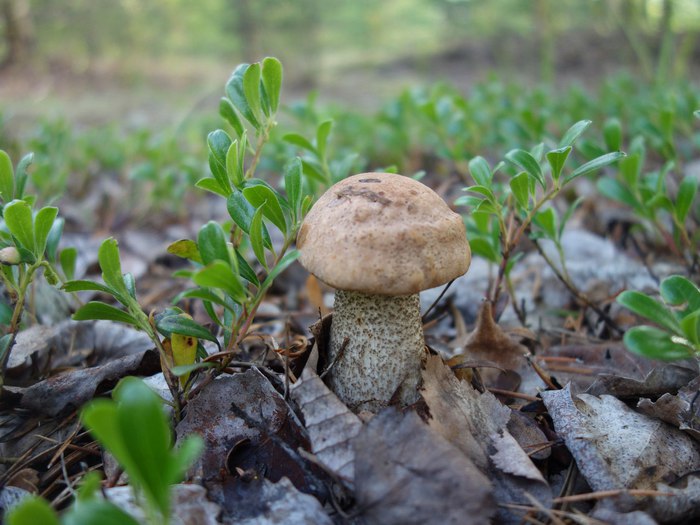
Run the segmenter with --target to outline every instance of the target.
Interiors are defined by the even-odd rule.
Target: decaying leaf
[[[649,399],[641,399],[636,407],[643,413],[660,419],[685,431],[696,440],[700,441],[700,394],[700,376],[686,386],[679,390],[677,396],[669,393],[663,394],[655,403]]]
[[[355,458],[355,480],[357,508],[368,525],[376,524],[387,525],[487,524],[496,510],[489,481],[461,452],[428,426],[413,412],[402,414],[390,408],[379,413],[365,425],[354,440]]]
[[[114,359],[103,365],[95,367],[79,369],[56,375],[38,383],[26,389],[20,402],[20,406],[38,413],[53,416],[66,413],[77,409],[97,395],[114,387],[121,378],[130,375],[137,375],[146,376],[157,372],[160,368],[159,355],[155,350],[149,350],[142,353]]]
[[[285,525],[290,524],[313,525],[332,525],[332,521],[316,498],[299,492],[287,478],[283,477],[276,484],[264,478],[257,478],[241,483],[229,478],[220,483],[213,482],[207,483],[210,498],[222,508],[220,523],[226,525]]]
[[[592,385],[587,389],[586,393],[597,396],[605,394],[612,395],[621,398],[636,398],[644,396],[656,397],[669,392],[675,392],[686,385],[698,376],[698,363],[690,361],[680,361],[678,362],[661,364],[640,378],[604,374],[598,375]]]
[[[178,439],[196,432],[205,440],[205,451],[192,469],[194,477],[203,480],[220,479],[228,473],[240,477],[239,472],[248,472],[275,482],[287,476],[300,490],[322,496],[327,492],[324,483],[318,478],[311,465],[297,453],[297,448],[309,449],[302,425],[282,397],[258,370],[252,368],[246,372],[220,378],[210,383],[187,406],[187,413],[177,427]]]
[[[496,500],[500,503],[515,503],[530,504],[526,491],[547,509],[551,504],[551,490],[539,471],[525,452],[507,431],[507,425],[511,416],[511,410],[502,404],[490,393],[481,394],[468,383],[457,379],[439,357],[431,356],[428,360],[423,374],[424,386],[422,395],[430,411],[430,426],[460,450],[494,483]],[[498,523],[517,523],[521,521],[521,516],[502,506],[498,510]]]
[[[597,397],[585,394],[573,397],[568,387],[558,391],[543,392],[542,396],[558,434],[564,439],[580,470],[593,490],[638,489],[656,489],[659,482],[671,483],[688,473],[700,468],[700,446],[681,431],[668,425],[661,421],[635,412],[617,398],[610,396]],[[627,511],[639,507],[640,503],[623,497],[619,502],[618,510]]]
[[[304,370],[300,379],[291,388],[291,397],[299,405],[305,420],[305,425],[310,437],[312,451],[323,465],[337,475],[345,483],[347,487],[352,489],[354,480],[354,454],[352,446],[352,440],[358,433],[363,425],[360,419],[353,413],[328,388],[318,376],[311,366],[307,366]]]

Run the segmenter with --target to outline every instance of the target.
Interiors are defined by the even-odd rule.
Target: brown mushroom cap
[[[347,178],[332,186],[315,204],[306,216],[297,239],[297,246],[301,252],[300,260],[303,266],[322,281],[335,288],[382,295],[408,295],[443,284],[465,273],[469,267],[471,256],[462,217],[456,213],[430,188],[408,177],[386,173],[364,173]]]

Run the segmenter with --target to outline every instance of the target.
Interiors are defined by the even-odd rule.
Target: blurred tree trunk
[[[33,34],[30,17],[29,0],[0,0],[0,16],[4,25],[4,32],[3,36],[5,43],[6,52],[4,57],[0,61],[0,68],[5,68],[19,63],[29,56],[31,47]]]

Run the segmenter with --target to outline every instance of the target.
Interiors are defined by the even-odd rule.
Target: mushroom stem
[[[424,354],[424,344],[418,294],[395,296],[377,295],[351,291],[337,290],[331,329],[329,357],[334,363],[329,375],[329,386],[354,411],[368,410],[375,411],[387,406],[393,396],[404,405],[415,402],[418,397],[417,389],[421,381],[421,365]]]

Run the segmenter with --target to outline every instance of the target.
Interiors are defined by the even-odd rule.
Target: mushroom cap
[[[408,295],[443,284],[465,273],[470,265],[471,254],[462,217],[456,213],[432,190],[418,181],[401,175],[385,173],[363,173],[345,179],[332,186],[315,204],[306,216],[297,238],[297,246],[301,252],[300,261],[306,269],[328,285],[338,289],[384,295]]]

